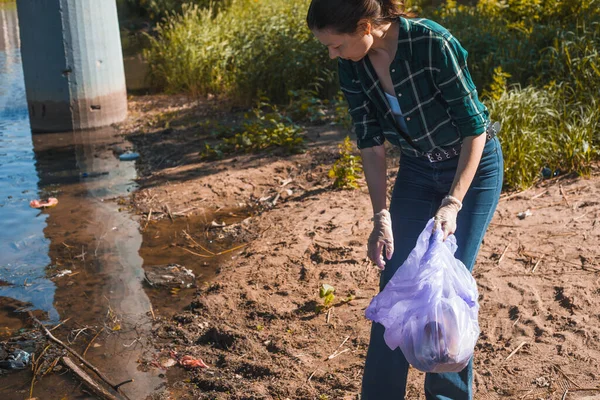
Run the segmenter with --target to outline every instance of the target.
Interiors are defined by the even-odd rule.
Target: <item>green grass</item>
[[[275,0],[269,1],[233,0],[230,7],[214,15],[211,9],[204,9],[194,6],[184,6],[182,14],[176,14],[158,26],[157,37],[151,39],[151,47],[144,53],[151,66],[151,81],[160,89],[170,92],[187,92],[193,95],[219,94],[241,104],[251,104],[261,92],[278,104],[286,102],[290,91],[305,89],[311,84],[318,83],[322,93],[336,93],[336,64],[329,60],[321,44],[317,42],[304,23],[308,3],[304,0]]]
[[[598,111],[599,103],[595,100],[577,103],[569,100],[570,96],[562,88],[540,89],[531,86],[523,89],[515,87],[502,94],[498,100],[487,101],[492,118],[502,122],[502,129],[500,135],[505,161],[505,185],[510,188],[523,189],[529,186],[541,177],[540,171],[544,167],[565,172],[574,172],[584,175],[588,174],[590,163],[598,157],[598,135],[600,131],[600,115]]]

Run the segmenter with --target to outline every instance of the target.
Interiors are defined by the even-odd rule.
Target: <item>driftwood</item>
[[[85,385],[89,389],[97,396],[104,400],[117,400],[122,399],[122,397],[118,397],[110,393],[96,382],[82,369],[67,356],[63,356],[62,359],[63,364],[73,372]]]
[[[29,310],[28,312],[30,318],[43,329],[47,337],[52,341],[58,344],[64,348],[68,351],[74,356],[82,363],[91,370],[103,381],[116,391],[118,392],[119,388],[123,383],[120,384],[114,384],[107,378],[94,366],[86,360],[74,350],[63,342],[54,336],[52,334]],[[123,398],[127,399],[127,396],[121,393],[122,397]],[[132,382],[129,380],[124,383]]]

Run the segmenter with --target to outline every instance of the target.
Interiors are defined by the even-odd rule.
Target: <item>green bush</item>
[[[205,148],[201,154],[202,158],[211,159],[220,158],[226,154],[255,152],[273,148],[279,148],[291,154],[304,152],[304,138],[302,134],[303,130],[287,117],[281,114],[276,106],[270,104],[267,99],[263,99],[253,110],[245,115],[245,121],[240,128],[235,128],[228,130],[219,129],[217,136],[222,138],[221,142],[215,146],[211,146],[205,143]]]
[[[516,87],[501,95],[499,99],[489,101],[488,106],[493,119],[501,121],[502,129],[499,136],[502,144],[505,166],[505,183],[508,188],[523,189],[534,183],[540,176],[540,172],[543,167],[548,167],[553,170],[572,171],[583,175],[588,174],[591,161],[598,157],[598,133],[600,129],[600,113],[598,113],[598,102],[593,99],[586,103],[574,103],[568,99],[572,97],[563,88],[539,89],[532,87],[522,88]]]
[[[227,8],[231,4],[231,0],[117,0],[117,4],[121,13],[125,13],[142,17],[146,17],[154,22],[158,22],[174,13],[179,14],[182,12],[184,4],[193,4],[203,8],[212,8],[216,13],[219,10]]]
[[[557,82],[581,89],[574,94],[579,98],[587,98],[591,94],[596,97],[600,87],[600,8],[595,0],[480,0],[477,6],[458,6],[455,1],[448,1],[445,6],[425,13],[449,29],[461,42],[469,53],[469,68],[476,86],[482,90],[492,83],[494,69],[500,67],[511,76],[510,83],[543,87]]]
[[[304,0],[275,0],[271,1],[233,0],[231,6],[213,16],[212,9],[202,9],[193,5],[184,5],[182,15],[174,14],[157,27],[157,33],[145,55],[150,64],[151,80],[157,88],[170,92],[187,92],[193,95],[219,94],[243,104],[249,104],[262,92],[277,104],[287,102],[289,91],[307,89],[307,83],[319,81],[322,89],[320,94],[325,97],[337,91],[336,64],[328,59],[327,52],[306,27],[305,18],[308,2]]]

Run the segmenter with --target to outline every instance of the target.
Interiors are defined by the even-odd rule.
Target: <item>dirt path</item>
[[[170,399],[355,399],[359,391],[370,326],[363,313],[376,291],[379,273],[365,260],[365,245],[370,229],[370,203],[364,180],[359,191],[340,191],[331,189],[327,171],[336,158],[338,144],[346,133],[328,126],[308,128],[308,151],[298,156],[244,155],[203,163],[197,155],[209,133],[197,123],[209,117],[231,120],[236,114],[217,113],[221,104],[189,106],[185,99],[170,97],[141,97],[130,100],[131,118],[121,128],[141,153],[142,189],[132,196],[136,210],[146,218],[151,208],[156,219],[170,214],[183,218],[223,209],[253,208],[252,217],[223,229],[225,235],[243,235],[248,245],[220,266],[218,276],[197,291],[189,306],[173,317],[159,319],[155,325],[156,343],[175,358],[184,354],[202,358],[211,369],[195,369],[183,375],[177,366],[165,372],[170,378]],[[475,399],[590,399],[600,395],[598,387],[600,351],[600,256],[598,216],[600,209],[600,175],[597,168],[590,179],[560,177],[513,196],[504,195],[482,247],[474,273],[479,285],[481,335],[475,354]],[[318,288],[324,282],[336,288],[336,306],[324,313],[314,312],[319,303]],[[407,399],[422,399],[423,374],[411,370]],[[396,171],[398,156],[390,150],[390,186]],[[532,215],[520,220],[516,215],[529,209]],[[155,398],[169,398],[166,392]]]

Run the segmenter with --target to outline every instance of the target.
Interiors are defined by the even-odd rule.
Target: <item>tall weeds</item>
[[[243,104],[250,104],[261,92],[275,102],[281,103],[288,99],[288,91],[304,89],[311,83],[318,83],[324,94],[334,93],[336,89],[336,64],[329,60],[320,43],[315,40],[305,23],[307,2],[303,0],[275,0],[269,1],[233,0],[230,7],[214,15],[211,9],[202,9],[194,5],[184,5],[182,14],[174,14],[157,27],[157,37],[152,39],[151,48],[144,53],[150,64],[152,82],[158,87],[168,92],[185,91],[194,95],[219,94]]]

